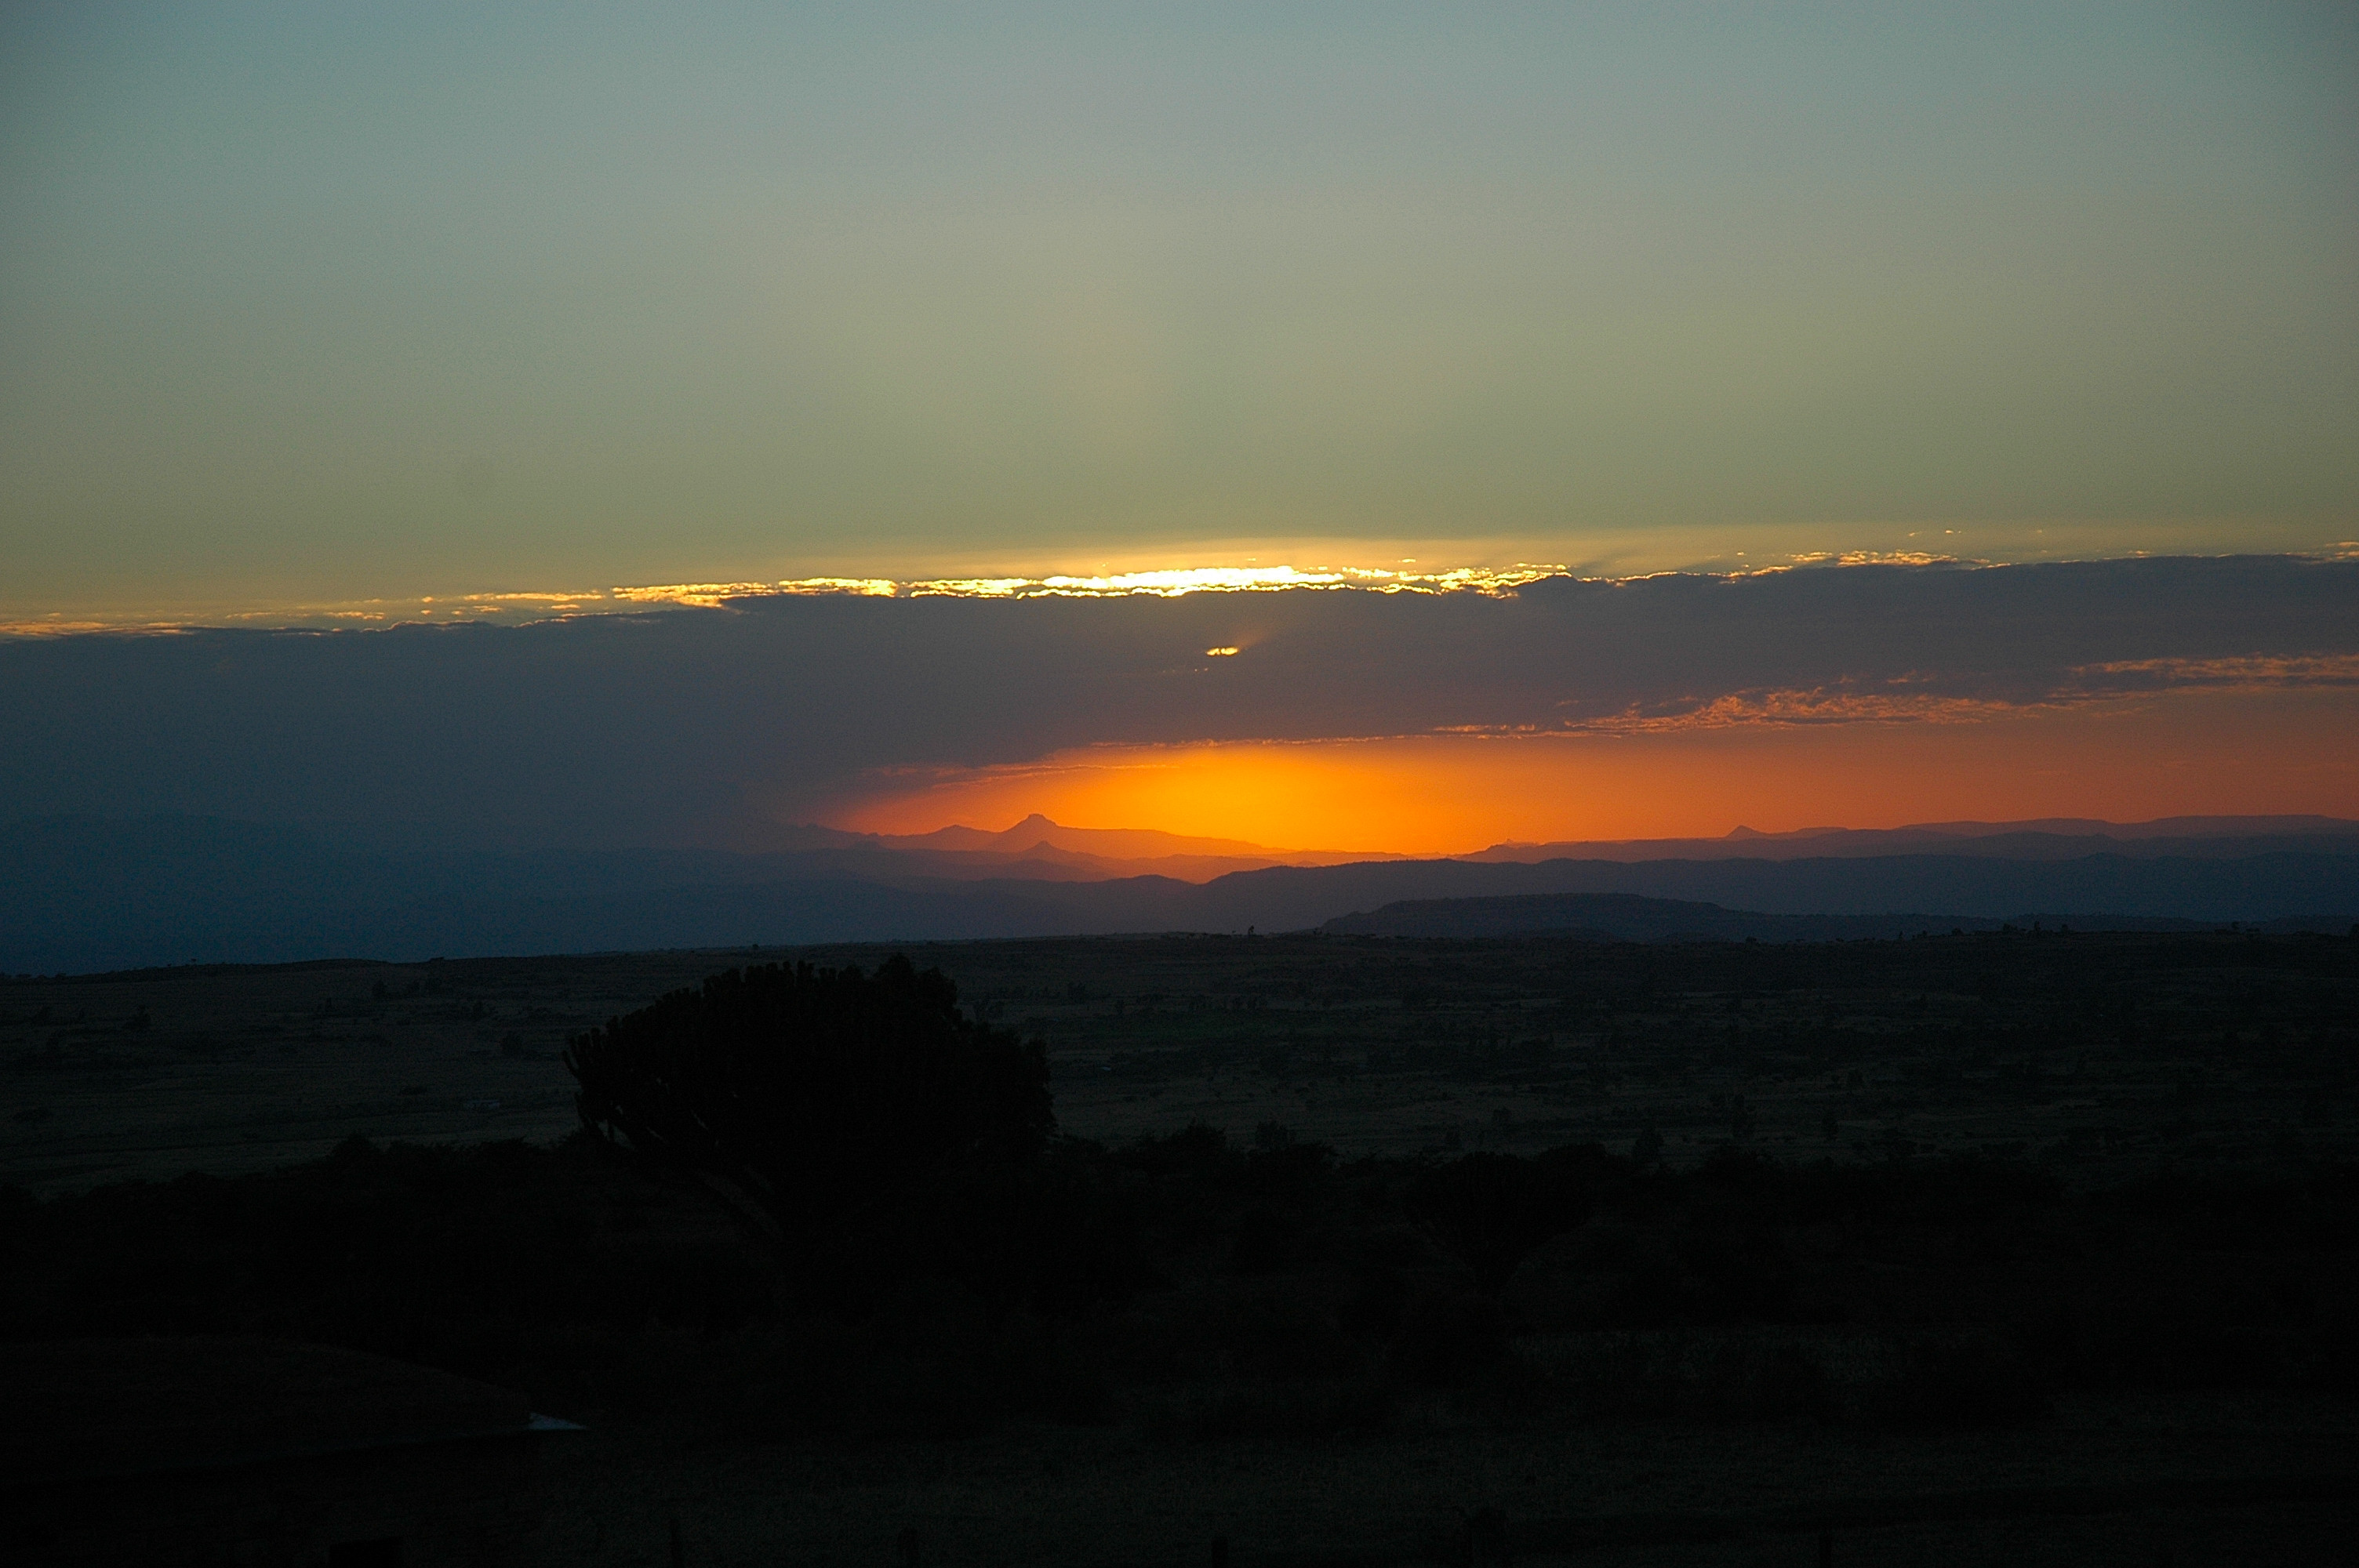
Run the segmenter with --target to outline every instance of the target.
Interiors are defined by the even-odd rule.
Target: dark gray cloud
[[[0,816],[179,813],[419,833],[429,842],[595,845],[758,843],[758,824],[805,815],[879,772],[1019,763],[1073,745],[1702,723],[1813,723],[1961,717],[1986,708],[2104,700],[2179,686],[2351,685],[2359,678],[2359,561],[2256,556],[1980,568],[1876,565],[1727,578],[1682,575],[1619,582],[1547,579],[1509,596],[1302,591],[1110,599],[787,597],[528,625],[63,636],[0,643]]]

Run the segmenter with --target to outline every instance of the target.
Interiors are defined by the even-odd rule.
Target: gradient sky
[[[0,816],[195,812],[441,843],[762,847],[798,820],[909,831],[1028,813],[1324,848],[1442,850],[1499,841],[1985,817],[2359,811],[2359,16],[2349,5],[789,6],[81,5],[0,9]],[[1041,576],[1240,568],[1277,588],[1319,566],[1356,589],[1060,598]],[[748,594],[823,577],[842,591]]]
[[[0,620],[292,618],[301,606],[658,583],[1268,561],[1567,562],[1598,571],[1762,562],[1809,551],[1920,550],[1988,558],[2317,548],[2359,534],[2359,26],[2348,5],[1324,6],[118,5],[83,2],[0,14]]]

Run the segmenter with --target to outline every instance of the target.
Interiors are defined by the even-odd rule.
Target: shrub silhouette
[[[955,986],[937,970],[919,972],[897,955],[875,970],[777,965],[727,971],[571,1041],[565,1054],[584,1126],[656,1164],[693,1176],[763,1222],[791,1260],[803,1260],[853,1227],[896,1229],[919,1200],[955,1171],[1024,1163],[1038,1153],[1055,1129],[1044,1052],[958,1011]]]
[[[1440,1240],[1469,1266],[1479,1292],[1495,1298],[1521,1261],[1540,1246],[1587,1219],[1593,1205],[1585,1179],[1588,1151],[1573,1148],[1535,1160],[1486,1152],[1470,1154],[1420,1173],[1407,1194],[1410,1210],[1425,1221]]]
[[[1506,1311],[1494,1299],[1437,1290],[1421,1295],[1409,1303],[1389,1351],[1393,1371],[1410,1383],[1437,1388],[1464,1381],[1497,1365],[1507,1355],[1509,1325]]]
[[[2348,1303],[2359,1290],[2352,1166],[2276,1175],[2190,1173],[2082,1192],[2038,1169],[1964,1161],[1897,1167],[1799,1166],[1737,1153],[1698,1170],[1648,1173],[1590,1148],[1448,1166],[1384,1158],[1348,1162],[1301,1188],[1261,1181],[1248,1155],[1204,1128],[1112,1151],[1057,1139],[1035,1160],[1000,1159],[970,1141],[897,1188],[908,1201],[847,1211],[787,1294],[764,1248],[713,1232],[702,1195],[638,1179],[629,1160],[587,1131],[560,1146],[379,1147],[356,1137],[312,1163],[232,1178],[198,1175],[39,1197],[0,1184],[0,1342],[106,1335],[265,1334],[353,1346],[527,1389],[538,1407],[585,1419],[680,1419],[723,1435],[891,1437],[970,1433],[1018,1415],[1068,1422],[1142,1413],[1151,1433],[1315,1438],[1381,1426],[1394,1389],[1455,1390],[1449,1406],[1521,1422],[1541,1399],[1597,1416],[1859,1420],[1914,1429],[1994,1427],[2034,1419],[2061,1390],[2269,1388],[2349,1396],[2359,1381]],[[1504,1281],[1518,1244],[1587,1206],[1596,1212],[1506,1303],[1480,1293],[1466,1253],[1443,1257],[1444,1227]],[[1239,1279],[1239,1242],[1275,1217],[1292,1228],[1293,1255]]]

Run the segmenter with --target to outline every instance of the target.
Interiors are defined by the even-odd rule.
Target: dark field
[[[256,1169],[321,1154],[351,1134],[411,1141],[560,1138],[576,1125],[560,1054],[566,1038],[728,965],[794,957],[870,965],[895,949],[945,970],[995,1023],[1049,1042],[1062,1130],[1106,1141],[1204,1122],[1245,1141],[1267,1123],[1353,1156],[1599,1142],[1623,1152],[1651,1125],[1676,1165],[1729,1141],[1788,1158],[1853,1161],[1970,1152],[2056,1163],[2081,1180],[2108,1179],[2163,1163],[2236,1163],[2334,1155],[2350,1149],[2359,1024],[2359,945],[2347,938],[2027,934],[1823,945],[1594,945],[1538,938],[1462,942],[1321,937],[1082,939],[440,962],[181,968],[0,984],[0,1179],[43,1191],[127,1177]]]
[[[1847,1563],[2343,1562],[2359,1433],[2359,1182],[2352,1160],[2359,941],[2338,937],[2089,935],[2043,932],[1803,946],[1182,937],[910,946],[998,1023],[1048,1040],[1063,1143],[1017,1185],[951,1192],[898,1238],[856,1238],[807,1278],[790,1278],[709,1197],[573,1132],[567,1036],[761,952],[168,971],[0,985],[2,1180],[0,1334],[263,1333],[355,1346],[512,1386],[592,1430],[553,1444],[538,1562],[667,1563],[675,1519],[686,1563],[1166,1563],[1349,1561],[1745,1564]],[[887,948],[806,955],[872,965]]]

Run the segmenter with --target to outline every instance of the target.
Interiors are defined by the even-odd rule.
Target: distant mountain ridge
[[[1389,860],[1234,866],[1241,856],[1145,857],[1178,869],[1228,863],[1207,877],[1106,871],[1135,864],[1059,846],[1055,838],[1093,831],[1020,823],[1006,849],[906,849],[855,834],[754,856],[700,850],[420,850],[343,845],[299,829],[212,818],[158,817],[121,823],[55,818],[0,827],[0,972],[82,971],[199,960],[272,962],[326,957],[390,957],[1118,933],[1311,929],[1407,903],[1542,897],[1668,901],[1785,924],[1744,930],[1767,940],[1875,932],[1906,910],[1940,928],[2051,910],[2072,919],[2214,924],[2299,920],[2339,930],[2359,915],[2359,823],[2240,835],[2234,839],[2147,838],[2142,846],[2190,846],[2190,852],[2136,852],[2116,838],[2100,853],[2004,856],[1947,848],[1907,853],[1771,856],[1750,852],[1751,840],[1716,841],[1719,857]],[[1658,911],[1621,908],[1620,935],[1651,932]],[[1477,925],[1505,916],[1461,910],[1448,918]],[[1159,838],[1121,846],[1166,848]]]
[[[2216,859],[2291,850],[2359,854],[2359,821],[2315,816],[2183,816],[2125,824],[2069,817],[1993,823],[1966,821],[1909,825],[1887,829],[1816,827],[1767,834],[1740,826],[1723,838],[1500,843],[1461,855],[1419,857],[1386,851],[1288,849],[1243,840],[1182,836],[1154,829],[1072,828],[1037,813],[999,832],[958,825],[914,835],[877,834],[806,825],[783,830],[780,853],[833,857],[832,869],[865,874],[880,871],[877,857],[898,857],[901,870],[962,878],[1016,877],[1022,880],[1095,880],[1149,874],[1205,882],[1226,873],[1277,866],[1320,866],[1422,859],[1531,864],[1556,860],[1614,860],[1843,858],[1934,853],[2027,860],[2064,860],[2102,853]]]
[[[1818,827],[1767,834],[1739,826],[1723,838],[1502,843],[1463,858],[1530,863],[1557,859],[1633,860],[1856,857],[1932,852],[2017,859],[2067,859],[2098,853],[2215,858],[2299,849],[2323,853],[2359,853],[2359,821],[2316,816],[2179,816],[2124,825],[2093,819],[2053,818],[1993,823],[1966,821],[1919,824],[1886,829]]]
[[[1408,858],[1387,851],[1285,849],[1236,839],[1180,835],[1155,829],[1069,827],[1036,812],[1005,830],[995,832],[958,824],[915,835],[878,834],[805,824],[784,829],[779,836],[780,852],[845,857],[848,863],[881,855],[908,858],[908,867],[951,876],[1008,875],[1011,868],[1029,868],[1042,880],[1074,880],[1155,874],[1200,882],[1233,871],[1274,865],[1321,865]]]
[[[1547,935],[1609,941],[1738,941],[1799,942],[1875,939],[1999,927],[2155,931],[2214,929],[2218,923],[2158,916],[2063,912],[2026,912],[2012,918],[1899,912],[1868,914],[1797,914],[1729,909],[1716,903],[1647,898],[1630,894],[1527,895],[1399,901],[1372,912],[1332,918],[1319,928],[1330,935],[1431,938],[1493,938]],[[2322,929],[2341,933],[2344,921],[2293,918],[2268,924],[2283,929]]]

